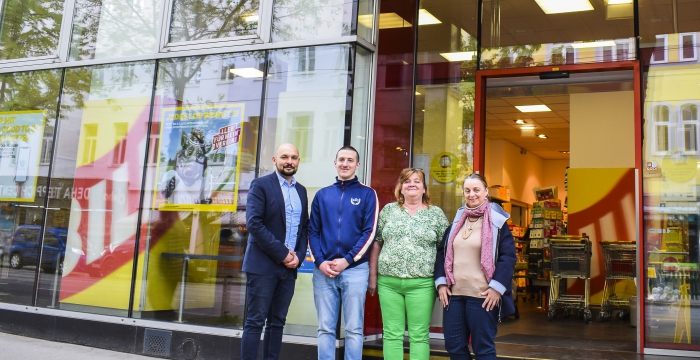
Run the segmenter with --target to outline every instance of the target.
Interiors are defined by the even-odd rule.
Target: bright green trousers
[[[430,355],[429,331],[431,316],[435,301],[435,291],[433,278],[418,278],[406,279],[379,275],[377,285],[383,323],[383,351],[384,359],[391,360],[403,360],[403,341],[407,322],[409,335],[410,355],[410,360],[428,360]]]

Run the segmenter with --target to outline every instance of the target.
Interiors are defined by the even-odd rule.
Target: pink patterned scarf
[[[456,227],[453,227],[447,244],[445,266],[445,271],[448,287],[455,283],[453,271],[454,254],[453,245],[453,241],[464,225],[465,222],[468,217],[483,217],[481,232],[481,269],[486,277],[488,283],[490,282],[495,271],[493,255],[493,233],[491,225],[490,212],[491,208],[488,198],[483,203],[475,208],[471,208],[467,207],[462,216],[459,220]]]

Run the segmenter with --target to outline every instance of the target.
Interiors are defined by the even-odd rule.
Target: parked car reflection
[[[17,228],[12,238],[12,242],[8,251],[10,258],[9,262],[12,269],[20,269],[24,266],[29,265],[36,265],[39,254],[41,238],[41,226],[37,225],[24,225]],[[62,271],[64,256],[65,258],[67,229],[47,227],[44,232],[44,240],[41,264],[41,268],[46,272]]]

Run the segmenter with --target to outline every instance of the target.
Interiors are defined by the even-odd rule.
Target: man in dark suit
[[[246,223],[249,235],[242,271],[246,272],[247,313],[242,340],[242,359],[257,359],[261,333],[264,325],[263,359],[279,359],[284,325],[294,291],[297,270],[303,262],[307,250],[308,202],[306,188],[297,182],[294,177],[300,161],[297,148],[291,144],[283,144],[278,147],[272,160],[277,170],[272,174],[256,179],[252,182],[248,195],[246,209]]]

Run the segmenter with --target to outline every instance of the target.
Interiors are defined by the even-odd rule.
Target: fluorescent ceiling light
[[[535,130],[533,129],[530,129],[526,130],[521,130],[521,137],[535,137]]]
[[[515,123],[518,124],[523,125],[521,124],[526,124],[526,122],[525,121],[521,119],[519,119],[515,120]]]
[[[607,0],[606,3],[608,5],[624,4],[633,3],[633,0]]]
[[[538,4],[545,14],[552,14],[573,12],[586,11],[594,10],[594,9],[589,0],[534,0]]]
[[[230,72],[235,75],[238,76],[246,78],[262,78],[263,76],[263,72],[257,69],[253,68],[243,68],[237,69],[233,68],[235,69],[230,69]]]
[[[244,21],[247,22],[258,22],[259,20],[259,15],[255,14],[253,15],[252,15],[244,17]]]
[[[447,60],[452,62],[459,61],[468,61],[473,59],[477,52],[473,51],[468,51],[470,52],[456,52],[444,53],[440,53],[441,56]]]
[[[539,134],[538,137],[542,139],[546,139],[548,137],[544,134]]]
[[[519,111],[524,112],[543,112],[552,111],[545,105],[528,105],[526,106],[515,106]]]
[[[535,126],[531,126],[532,125],[528,126],[523,126],[522,125],[521,130],[534,130],[535,128]]]
[[[385,29],[398,28],[409,27],[412,25],[400,16],[394,12],[389,13],[380,13],[379,18],[379,29]],[[368,28],[372,28],[374,25],[374,18],[372,14],[367,14],[363,15],[358,15],[358,22],[362,25]]]
[[[571,46],[576,49],[585,48],[601,47],[616,46],[615,42],[611,40],[607,40],[609,41],[602,41],[586,42],[572,43]]]
[[[418,19],[418,24],[420,25],[424,25],[441,24],[442,22],[429,12],[425,9],[421,9],[419,10]]]

